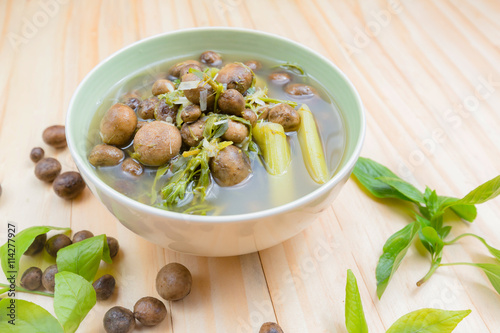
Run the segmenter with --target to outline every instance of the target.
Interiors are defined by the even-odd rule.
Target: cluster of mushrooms
[[[249,158],[245,153],[251,138],[252,127],[260,120],[281,124],[286,132],[298,130],[300,118],[296,110],[288,104],[269,98],[260,91],[255,91],[255,71],[261,70],[261,63],[254,60],[243,63],[234,62],[223,65],[221,56],[212,50],[201,53],[200,60],[187,60],[176,64],[169,69],[168,77],[159,79],[152,86],[150,96],[145,96],[133,91],[124,95],[119,103],[113,105],[107,110],[100,123],[100,132],[103,143],[95,146],[90,153],[89,162],[96,167],[121,165],[122,171],[135,177],[144,173],[144,166],[158,167],[163,166],[181,156],[190,156],[188,151],[210,146],[211,142],[206,130],[207,120],[211,114],[226,115],[227,126],[218,141],[229,142],[212,155],[209,162],[210,174],[219,186],[234,186],[248,179],[252,171]],[[285,92],[294,97],[307,97],[316,94],[315,88],[302,84],[288,84],[292,78],[284,71],[277,71],[269,77],[270,81],[279,85],[286,85]],[[127,155],[123,148],[133,148],[133,153]],[[261,98],[252,98],[252,94],[258,93]]]

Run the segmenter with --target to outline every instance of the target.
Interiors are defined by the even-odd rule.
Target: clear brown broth
[[[225,215],[242,214],[264,210],[296,200],[320,187],[308,174],[302,156],[296,133],[292,132],[287,134],[291,149],[292,161],[286,176],[278,177],[269,176],[261,162],[255,155],[252,159],[252,176],[242,184],[231,187],[220,187],[213,181],[206,202],[216,207],[209,215]],[[320,97],[305,100],[287,95],[281,86],[268,82],[269,73],[284,70],[271,67],[287,62],[250,55],[226,54],[222,53],[224,63],[238,61],[257,60],[262,63],[262,69],[254,73],[258,76],[257,87],[267,86],[269,90],[268,95],[273,98],[296,101],[300,104],[305,102],[314,114],[324,149],[328,167],[332,177],[341,161],[344,152],[346,140],[345,130],[341,114],[334,101],[334,96],[328,92],[313,77],[297,75],[290,71],[286,72],[292,76],[292,83],[305,83],[317,89]],[[129,76],[120,81],[105,95],[94,116],[89,129],[88,152],[97,144],[102,143],[99,133],[99,123],[107,109],[112,105],[120,101],[120,97],[129,91],[138,90],[144,99],[150,97],[152,84],[159,78],[166,78],[168,70],[171,66],[183,60],[198,59],[198,54],[191,57],[178,58],[153,65]],[[96,171],[99,177],[110,186],[133,199],[146,204],[152,204],[151,193],[157,168],[145,167],[145,172],[138,178],[123,172],[120,165],[113,167],[99,167]],[[171,174],[167,174],[158,182],[157,189],[161,188]],[[127,153],[133,152],[132,143],[122,149]]]

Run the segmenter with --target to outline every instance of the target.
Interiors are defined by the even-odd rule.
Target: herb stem
[[[54,297],[54,294],[50,293],[43,292],[39,291],[33,291],[17,286],[15,286],[15,291],[20,292],[28,293],[46,296],[53,297]],[[0,283],[0,287],[5,287],[2,289],[0,289],[0,296],[9,290],[10,290],[10,286],[6,284]]]
[[[214,91],[217,91],[219,86],[218,84],[214,82],[211,78],[207,78],[209,79],[206,79],[206,82],[211,86]]]
[[[417,287],[419,287],[423,284],[428,280],[430,279],[430,278],[435,272],[440,265],[439,262],[433,261],[431,267],[426,275],[420,280],[416,283]]]
[[[476,264],[472,263],[464,262],[455,262],[453,263],[446,263],[438,265],[440,266],[454,266],[461,265],[474,266],[475,268]]]
[[[293,107],[295,107],[299,104],[297,103],[292,101],[276,99],[267,97],[263,97],[259,99],[263,101],[263,102],[270,103],[284,103],[289,105]]]
[[[207,73],[203,73],[203,80],[211,86],[214,91],[218,91],[217,90],[219,86]]]
[[[455,243],[460,239],[467,236],[477,237],[477,235],[470,233],[465,233],[458,236],[452,240],[448,242],[444,242],[444,245],[451,245]]]

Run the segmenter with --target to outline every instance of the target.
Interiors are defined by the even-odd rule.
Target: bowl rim
[[[120,49],[104,59],[89,72],[79,84],[72,96],[66,114],[66,135],[70,152],[78,169],[101,191],[133,209],[167,219],[180,220],[196,223],[233,223],[260,219],[282,214],[303,206],[327,193],[351,172],[360,154],[364,141],[366,129],[366,119],[365,110],[360,95],[348,77],[331,61],[323,55],[308,47],[286,37],[258,30],[244,28],[222,27],[196,27],[192,28],[180,29],[151,36],[137,41]],[[69,130],[72,126],[72,119],[71,115],[75,108],[76,99],[82,89],[94,74],[117,55],[142,43],[156,39],[161,39],[166,36],[197,31],[228,31],[255,34],[277,39],[314,54],[333,68],[342,78],[352,92],[360,108],[360,129],[357,137],[357,141],[353,152],[344,165],[329,181],[313,191],[293,201],[273,208],[250,213],[226,215],[193,215],[165,210],[141,203],[117,191],[105,183],[96,175],[89,171],[77,152],[75,143]]]

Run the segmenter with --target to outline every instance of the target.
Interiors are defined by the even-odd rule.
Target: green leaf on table
[[[96,293],[91,283],[80,276],[70,272],[58,272],[55,276],[54,309],[55,313],[66,333],[72,333],[76,331],[83,320],[96,303]]]
[[[377,294],[380,299],[394,273],[398,268],[402,260],[406,254],[416,234],[417,234],[421,227],[419,222],[415,221],[408,225],[391,236],[386,242],[383,248],[383,253],[380,258],[376,269],[377,289]]]
[[[500,266],[495,264],[484,263],[480,264],[474,264],[470,264],[481,269],[482,269],[487,276],[492,285],[499,295],[500,293]]]
[[[109,249],[105,235],[99,235],[73,244],[64,248],[59,251],[56,259],[59,272],[66,271],[74,273],[83,277],[88,281],[93,281],[99,267],[101,260],[103,260],[108,263],[112,263],[109,252]]]
[[[440,253],[442,250],[444,246],[444,242],[443,241],[436,230],[433,227],[427,226],[425,227],[424,227],[420,230],[419,235],[420,239],[424,245],[429,251],[431,254]]]
[[[477,210],[475,205],[462,204],[454,204],[461,199],[451,197],[439,196],[438,201],[439,199],[439,204],[440,208],[447,205],[451,205],[449,207],[456,215],[465,220],[469,222],[473,222],[477,216]]]
[[[455,213],[461,217],[469,221],[473,221],[477,213],[474,208],[467,208],[463,206],[470,206],[483,203],[489,200],[494,198],[500,194],[500,175],[479,186],[475,189],[470,192],[464,197],[461,199],[453,200],[457,198],[449,198],[441,204],[440,210],[444,211],[445,209],[449,208],[453,209]]]
[[[442,227],[439,231],[438,229],[438,233],[443,240],[448,236],[451,231],[452,227],[450,226],[444,226],[446,227]]]
[[[439,205],[438,198],[437,194],[435,190],[432,190],[428,187],[427,186],[423,195],[424,199],[424,202],[427,208],[429,216],[429,218],[431,218],[436,215],[439,209]]]
[[[433,249],[431,244],[426,240],[422,233],[422,229],[426,227],[430,227],[431,226],[431,222],[427,219],[417,214],[414,216],[416,217],[416,221],[420,223],[421,228],[419,231],[418,236],[419,234],[419,238],[422,244],[428,251],[428,252],[433,253]]]
[[[25,300],[17,299],[5,298],[0,301],[0,332],[21,333],[31,332],[44,333],[64,333],[63,329],[55,317],[53,316],[46,310],[34,303]],[[15,315],[11,315],[9,306],[15,306]],[[15,325],[9,323],[12,319]]]
[[[463,198],[459,200],[459,203],[469,205],[480,204],[492,199],[499,195],[500,195],[500,176],[498,176],[479,186],[475,189],[470,192]]]
[[[368,333],[368,329],[363,309],[356,278],[351,270],[348,270],[347,273],[346,293],[345,308],[345,322],[348,333]]]
[[[466,234],[476,238],[482,242],[487,248],[490,253],[498,260],[500,261],[500,250],[493,247],[488,244],[485,240],[485,239],[477,235],[473,234]]]
[[[436,309],[422,309],[408,313],[400,318],[388,329],[386,333],[451,333],[456,327],[465,317],[471,313],[471,310],[457,311],[448,311]]]
[[[2,269],[5,275],[8,276],[8,271],[19,272],[19,262],[21,257],[31,245],[36,237],[40,235],[44,234],[52,230],[58,230],[67,231],[71,228],[66,228],[47,226],[35,226],[23,230],[19,232],[16,236],[11,239],[10,243],[6,242],[5,244],[0,247],[0,257]],[[14,262],[9,262],[10,258],[14,258]],[[12,252],[13,247],[11,246],[15,246],[15,252]],[[12,250],[9,253],[9,247]]]
[[[390,178],[393,185],[396,184],[396,180],[399,180],[398,185],[400,188],[404,186],[400,182],[405,182],[386,167],[370,159],[366,158],[360,157],[357,162],[353,171],[354,175],[363,186],[373,195],[379,198],[394,198],[412,202],[415,201],[404,194],[394,187],[380,180],[379,178],[384,177]]]
[[[412,185],[403,180],[399,178],[387,177],[377,177],[376,179],[390,186],[401,194],[410,199],[416,203],[424,203],[424,198],[422,192],[420,191]]]

